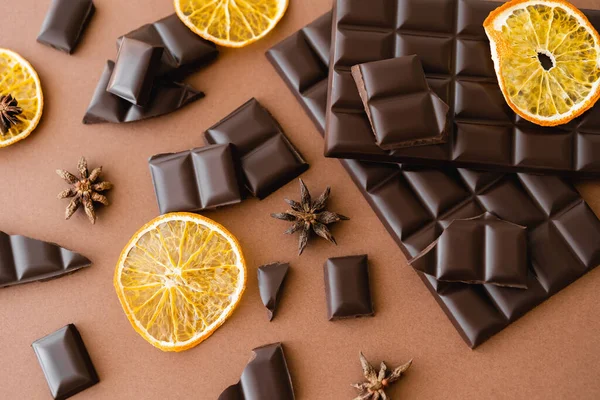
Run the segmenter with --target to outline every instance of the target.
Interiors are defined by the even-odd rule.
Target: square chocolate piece
[[[32,345],[45,376],[53,398],[57,400],[66,399],[98,383],[99,379],[82,339],[75,325],[70,324],[36,341]]]
[[[370,316],[374,314],[369,281],[368,262],[367,254],[358,256],[348,256],[328,259],[324,266],[324,272],[326,296],[328,315],[329,320],[366,316]]]
[[[149,163],[159,207],[161,214],[178,211],[188,211],[192,212],[239,203],[242,199],[237,169],[235,165],[232,145],[213,145],[177,153],[155,155],[149,159]]]
[[[95,8],[92,0],[52,0],[39,34],[37,38],[38,42],[67,53],[72,53],[79,41],[81,34],[89,22],[90,18],[94,14]]]
[[[443,143],[446,139],[445,131],[446,125],[446,118],[450,107],[430,90],[420,59],[414,55],[356,65],[352,67],[352,73],[376,138],[376,143],[383,149],[388,150],[405,147]]]
[[[234,144],[240,155],[247,188],[254,196],[263,199],[307,170],[309,166],[284,133],[280,125],[273,117],[257,100],[253,98],[205,132],[205,141],[210,144]]]
[[[163,52],[163,48],[151,45],[135,39],[125,38],[121,43],[111,78],[108,84],[107,91],[120,97],[134,104],[141,106],[145,105],[149,100],[154,81],[160,66],[160,62]]]

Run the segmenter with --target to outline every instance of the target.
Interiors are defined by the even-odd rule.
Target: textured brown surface
[[[30,345],[33,341],[71,322],[77,324],[102,382],[77,396],[82,399],[216,399],[223,389],[237,381],[254,347],[281,340],[284,344],[298,399],[352,399],[356,394],[348,384],[362,380],[357,350],[362,349],[373,362],[383,358],[392,366],[414,358],[414,366],[390,394],[403,399],[596,399],[600,397],[598,354],[600,350],[600,270],[592,271],[474,351],[468,349],[428,292],[337,161],[323,158],[323,143],[313,125],[263,55],[265,50],[331,8],[330,0],[293,0],[287,15],[272,35],[243,50],[223,51],[217,63],[188,79],[208,96],[175,114],[130,125],[81,125],[81,120],[107,58],[115,59],[115,37],[173,12],[170,0],[96,0],[97,11],[76,52],[71,57],[34,42],[48,5],[40,0],[0,1],[0,24],[4,31],[0,45],[21,53],[39,72],[47,102],[41,125],[27,140],[0,152],[0,229],[58,243],[88,256],[95,264],[90,268],[56,281],[0,289],[0,399],[50,399],[44,378]],[[330,208],[353,218],[332,228],[340,246],[334,247],[321,240],[313,242],[301,258],[295,257],[297,238],[281,235],[287,225],[267,215],[284,209],[283,197],[298,198],[298,184],[293,182],[261,202],[253,200],[206,215],[225,225],[239,238],[249,264],[248,288],[237,311],[208,341],[182,354],[161,353],[136,334],[122,312],[112,286],[114,264],[131,234],[158,213],[147,162],[148,156],[200,146],[202,131],[254,96],[279,119],[289,137],[312,166],[302,177],[316,194],[329,184],[334,187]],[[376,314],[374,318],[327,322],[322,267],[328,257],[368,253]],[[90,166],[105,165],[105,177],[117,186],[108,194],[113,205],[100,211],[97,225],[92,227],[82,213],[68,221],[62,220],[66,202],[54,198],[66,185],[53,171],[56,167],[74,170],[81,154],[88,156]],[[256,279],[257,266],[275,261],[289,261],[292,267],[276,318],[269,324],[259,294]],[[578,185],[595,212],[600,214],[600,181]],[[579,7],[600,8],[600,1],[573,1]]]

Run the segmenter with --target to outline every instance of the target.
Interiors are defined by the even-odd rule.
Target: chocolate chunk
[[[522,174],[502,174],[451,168],[432,168],[348,160],[340,160],[350,176],[407,258],[413,258],[437,238],[452,220],[477,216],[488,210],[501,218],[527,227],[530,255],[527,289],[517,289],[488,284],[476,285],[438,281],[430,275],[417,273],[467,345],[473,348],[478,346],[547,299],[600,264],[600,242],[588,240],[600,236],[600,222],[570,182],[557,177]],[[331,32],[331,14],[326,14],[269,50],[267,56],[297,99],[302,104],[322,135],[325,130],[325,113],[327,92],[328,60]],[[488,15],[490,6],[485,2],[460,1],[458,7],[469,6],[471,17],[460,20],[460,32],[478,34],[483,33],[481,22]],[[447,7],[432,7],[430,2],[414,2],[425,5],[432,11],[422,14],[439,21],[446,17]],[[600,12],[594,12],[594,21],[600,20]]]
[[[19,235],[9,235],[0,231],[0,288],[37,281],[44,281],[60,277],[91,265],[91,261],[79,254],[63,248],[53,243],[49,243]]]
[[[324,272],[326,296],[328,316],[329,320],[367,316],[375,315],[374,314],[369,281],[368,262],[367,254],[357,256],[348,256],[328,259],[324,266]]]
[[[289,270],[289,264],[285,263],[272,263],[274,264],[263,265],[258,268],[258,277],[260,297],[265,307],[267,308],[270,322],[272,320],[279,303],[282,289]]]
[[[600,136],[596,134],[600,127],[600,104],[569,124],[551,128],[537,126],[516,116],[507,104],[498,86],[487,37],[482,26],[484,19],[502,3],[473,0],[381,0],[369,7],[362,1],[336,0],[331,58],[333,62],[328,99],[325,155],[331,157],[383,162],[414,163],[432,166],[470,168],[500,172],[528,172],[558,174],[569,176],[600,176]],[[447,142],[443,144],[396,149],[390,151],[382,150],[376,143],[356,86],[351,76],[350,67],[354,65],[414,54],[420,56],[430,88],[450,107]],[[317,81],[311,56],[301,76],[311,86]],[[596,28],[600,28],[599,11],[584,11]],[[300,87],[305,96],[315,95],[305,87]]]
[[[163,52],[163,48],[150,45],[144,42],[133,39],[125,38],[121,44],[111,78],[108,84],[107,91],[120,97],[134,104],[142,106],[148,102],[160,64],[160,60]]]
[[[355,81],[376,138],[377,145],[383,149],[390,150],[398,148],[443,143],[446,139],[445,131],[446,127],[446,119],[449,108],[429,87],[426,80],[422,65],[418,57],[413,55],[375,62],[356,65],[352,67],[352,75]]]
[[[280,125],[272,116],[254,97],[205,132],[205,141],[210,144],[234,144],[239,152],[247,188],[256,197],[263,199],[294,179],[307,170],[309,166],[284,133]]]
[[[92,0],[52,0],[39,34],[37,38],[38,42],[69,54],[73,52],[78,43],[83,32],[95,11],[95,8]]]
[[[408,263],[417,270],[433,276],[440,281],[487,284],[525,289],[527,287],[528,271],[527,234],[525,227],[501,220],[488,212],[479,217],[452,221],[437,240],[430,245],[420,254]]]
[[[161,214],[178,211],[185,211],[194,212],[238,203],[242,201],[241,190],[231,145],[214,145],[176,153],[162,154],[153,156],[149,159],[149,163],[156,195]]]
[[[99,379],[83,341],[75,325],[70,324],[42,338],[35,341],[32,345],[45,376],[52,396],[57,400],[66,399],[98,383]]]
[[[83,119],[83,124],[112,123],[132,122],[159,116],[173,112],[205,96],[203,93],[186,84],[168,81],[161,81],[156,83],[151,94],[149,103],[143,107],[137,106],[111,93],[106,90],[115,65],[113,61],[108,60],[97,86],[89,106]]]
[[[176,14],[171,15],[151,24],[147,24],[117,39],[117,48],[119,49],[124,38],[132,38],[146,43],[152,46],[164,48],[158,73],[159,76],[166,76],[175,80],[181,80],[190,73],[207,64],[217,57],[218,51],[215,44],[202,38],[194,33],[180,20]]]
[[[218,400],[295,400],[291,377],[289,372],[281,343],[272,344],[253,349],[254,356],[245,368],[238,383],[229,387],[219,396]]]

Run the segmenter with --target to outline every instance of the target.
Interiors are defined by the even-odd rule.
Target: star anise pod
[[[271,214],[272,217],[281,220],[295,222],[284,234],[291,234],[300,231],[299,244],[299,256],[303,253],[309,238],[312,232],[334,244],[337,244],[335,240],[326,225],[332,224],[341,220],[349,220],[348,217],[325,210],[326,204],[331,190],[329,186],[315,201],[312,201],[310,193],[302,179],[299,179],[301,192],[301,202],[285,199],[290,206],[292,208],[284,213],[275,213]]]
[[[360,352],[360,361],[362,366],[364,377],[368,380],[365,382],[351,385],[360,391],[360,395],[353,400],[387,400],[388,398],[384,390],[400,379],[403,373],[409,369],[412,363],[412,360],[408,361],[407,363],[396,368],[389,373],[385,363],[381,361],[379,372],[377,373],[372,365],[366,359],[362,352]]]
[[[0,95],[0,132],[5,135],[11,127],[19,123],[17,116],[22,113],[22,108],[18,107],[18,103],[16,99],[10,94],[4,96]]]
[[[96,182],[102,173],[102,167],[95,168],[89,173],[86,159],[81,157],[78,164],[79,178],[67,171],[60,169],[56,170],[57,174],[67,182],[74,186],[65,190],[58,194],[58,199],[69,198],[73,197],[66,209],[65,219],[69,219],[82,204],[91,223],[94,224],[96,220],[96,216],[93,203],[97,202],[107,206],[109,205],[108,199],[103,195],[99,193],[110,189],[114,186],[109,181]]]

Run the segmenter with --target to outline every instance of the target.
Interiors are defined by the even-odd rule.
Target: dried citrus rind
[[[500,87],[507,102],[516,113],[528,120],[542,126],[553,126],[567,123],[592,107],[600,96],[600,37],[586,17],[574,6],[563,0],[514,0],[503,5],[491,13],[483,24],[490,41],[492,56]]]
[[[43,95],[39,78],[37,73],[28,61],[18,54],[10,50],[6,49],[0,48],[0,96],[6,96],[11,95],[18,103],[18,107],[22,108],[22,113],[15,117],[20,121],[15,125],[11,126],[5,134],[0,132],[0,147],[6,147],[26,138],[37,126],[41,118],[43,109]]]
[[[288,6],[288,0],[174,0],[176,12],[180,19],[194,32],[205,39],[226,47],[244,47],[262,38],[274,28],[283,16]]]
[[[224,228],[215,222],[199,215],[186,213],[170,213],[157,218],[147,224],[135,234],[121,254],[114,276],[114,284],[122,306],[133,327],[143,338],[156,347],[165,351],[183,351],[198,344],[210,336],[231,314],[239,302],[246,285],[246,269],[241,249],[236,239]]]

